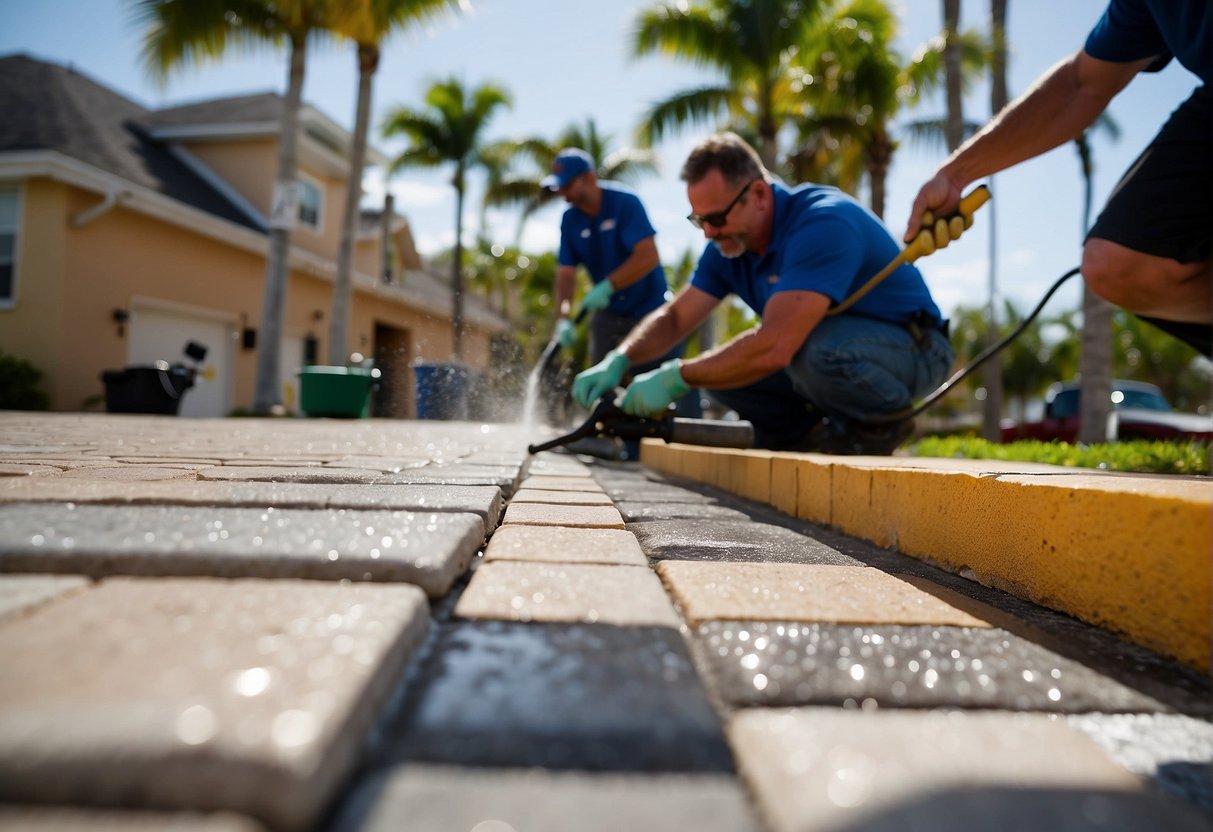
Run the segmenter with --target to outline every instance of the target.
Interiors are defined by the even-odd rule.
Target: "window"
[[[14,187],[0,187],[0,304],[9,304],[15,299],[15,275],[19,211],[19,190]]]
[[[298,182],[299,188],[299,212],[298,217],[301,224],[306,227],[315,231],[321,230],[323,213],[323,191],[314,183],[301,178]]]

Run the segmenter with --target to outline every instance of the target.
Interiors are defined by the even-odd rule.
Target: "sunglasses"
[[[728,215],[731,211],[746,194],[750,188],[760,178],[755,178],[745,185],[733,200],[723,210],[702,215],[691,214],[686,217],[697,229],[703,229],[705,225],[710,225],[716,228],[723,228],[727,223]]]

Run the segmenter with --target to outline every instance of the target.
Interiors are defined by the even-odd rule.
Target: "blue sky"
[[[397,36],[387,44],[375,87],[375,121],[393,104],[419,105],[428,81],[455,73],[472,85],[490,80],[511,89],[516,105],[492,124],[491,138],[531,135],[553,136],[567,125],[592,117],[617,146],[631,145],[634,126],[651,103],[680,89],[717,80],[712,73],[659,58],[629,59],[628,31],[637,10],[649,4],[632,0],[473,0],[473,15]],[[186,67],[160,86],[144,74],[138,60],[140,37],[123,0],[44,0],[35,4],[0,0],[0,54],[22,52],[74,67],[146,106],[157,107],[206,98],[285,88],[285,56],[271,51],[232,55],[223,62]],[[1069,145],[998,176],[992,186],[997,206],[999,292],[1027,310],[1055,277],[1077,263],[1080,249],[1081,188],[1077,157]],[[1040,73],[1080,45],[1105,6],[1104,0],[1013,0],[1009,3],[1010,83],[1012,97],[1023,92]],[[1109,108],[1123,133],[1118,141],[1095,137],[1096,208],[1165,118],[1196,86],[1195,77],[1174,63],[1161,73],[1139,77]],[[685,191],[676,174],[687,151],[707,128],[678,135],[657,146],[663,169],[637,186],[658,232],[659,249],[667,260],[702,248],[702,237],[686,221]],[[986,211],[962,242],[919,263],[942,309],[985,303],[990,217]],[[454,203],[447,173],[408,171],[391,180],[398,208],[408,215],[424,253],[447,247],[453,239]],[[304,98],[343,126],[352,126],[356,73],[351,47],[327,46],[315,52],[308,68]],[[905,144],[896,152],[888,188],[886,220],[899,237],[914,194],[944,155],[941,149]],[[941,29],[939,0],[894,0],[903,20],[899,48],[906,56]],[[524,231],[523,247],[535,250],[556,247],[560,209],[554,206],[536,215]],[[967,117],[982,121],[989,115],[988,86],[976,84],[966,99]],[[962,26],[988,26],[988,3],[983,0],[964,0]],[[496,240],[511,241],[517,224],[514,214],[489,214]],[[1078,306],[1078,289],[1073,285],[1052,301],[1048,313]],[[941,115],[942,102],[928,102],[905,119]],[[472,193],[465,226],[475,226],[478,193]],[[400,145],[374,137],[373,144],[389,154]]]

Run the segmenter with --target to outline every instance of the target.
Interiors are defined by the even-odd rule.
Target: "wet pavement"
[[[1213,822],[1213,729],[1209,680],[1194,670],[1079,621],[892,551],[718,490],[643,468],[553,453],[527,457],[528,435],[515,426],[366,420],[182,420],[164,417],[0,413],[0,829],[417,830],[568,830],[1209,829]],[[742,483],[755,472],[741,464],[720,477]],[[768,503],[778,482],[753,485]]]

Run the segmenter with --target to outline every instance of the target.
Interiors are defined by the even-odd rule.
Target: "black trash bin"
[[[130,413],[176,415],[179,411],[182,397],[195,383],[196,369],[177,364],[169,366],[167,362],[159,361],[150,366],[129,366],[120,370],[107,370],[102,372],[101,379],[105,386],[106,411],[110,413]]]

